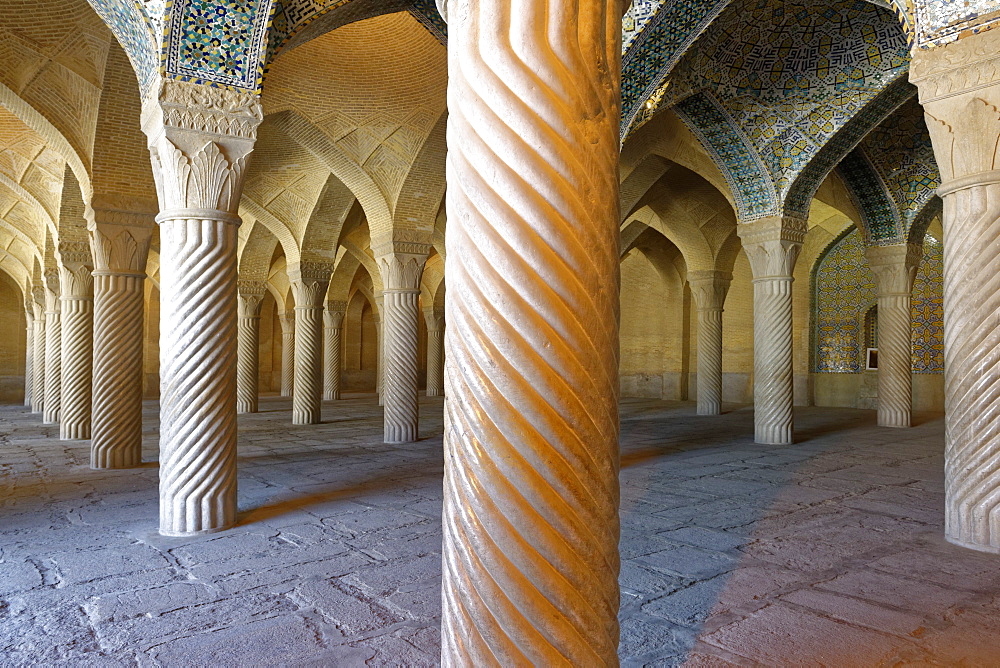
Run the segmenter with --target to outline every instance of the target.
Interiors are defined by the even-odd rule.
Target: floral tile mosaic
[[[815,372],[860,373],[865,367],[864,355],[872,327],[865,327],[866,317],[871,318],[870,310],[876,303],[876,286],[864,254],[864,243],[859,230],[852,229],[832,245],[817,264],[813,277],[814,320],[813,325],[813,355]],[[913,331],[912,360],[914,373],[943,373],[943,307],[942,288],[943,256],[941,242],[927,235],[924,240],[924,254],[913,289],[911,310]]]

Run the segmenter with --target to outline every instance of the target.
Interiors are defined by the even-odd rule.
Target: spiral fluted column
[[[238,357],[237,380],[237,413],[254,413],[258,412],[259,382],[259,338],[261,307],[267,286],[262,282],[252,281],[239,281],[238,290]]]
[[[944,247],[945,445],[945,537],[954,544],[1000,554],[1000,406],[995,389],[1000,370],[1000,329],[995,325],[1000,317],[1000,255],[995,251],[1000,240],[1000,78],[1000,31],[985,31],[930,50],[914,49],[910,78],[917,86],[942,179]]]
[[[472,0],[449,2],[449,84],[446,299],[444,551],[442,658],[443,665],[617,665],[618,639],[618,380],[619,202],[618,191],[621,7],[602,0]]]
[[[31,413],[42,413],[44,405],[45,348],[45,335],[46,331],[44,307],[44,288],[36,286],[33,290],[33,300],[32,305],[34,313],[33,360]]]
[[[60,438],[64,440],[91,439],[92,427],[93,340],[94,290],[90,252],[83,243],[83,250],[63,253],[63,265],[61,269],[62,355],[61,368],[62,376]],[[70,260],[67,255],[80,255]]]
[[[303,262],[289,270],[295,295],[295,359],[293,401],[293,424],[306,425],[321,423],[323,381],[322,354],[323,332],[323,304],[333,266],[328,264]]]
[[[278,313],[282,339],[281,380],[280,397],[292,397],[294,392],[295,328],[295,316],[294,311]]]
[[[26,341],[24,401],[24,406],[30,408],[32,404],[33,382],[34,363],[33,359],[34,351],[34,316],[30,301],[25,303],[26,327]]]
[[[383,283],[382,342],[382,390],[384,410],[384,442],[389,443],[406,443],[419,440],[418,375],[419,364],[418,351],[420,281],[430,245],[426,244],[394,242],[380,246],[378,250],[378,261]]]
[[[263,113],[257,95],[185,82],[164,80],[144,101],[142,124],[147,137],[159,196],[161,316],[160,534],[187,535],[224,530],[235,524],[237,507],[236,422],[236,386],[238,351],[237,318],[237,212],[247,163]]]
[[[443,395],[444,337],[444,318],[442,313],[438,313],[428,309],[425,313],[427,329],[427,353],[426,376],[426,396],[431,397]]]
[[[732,274],[709,270],[691,271],[688,277],[698,316],[697,351],[697,415],[717,415],[721,414],[722,396],[722,353],[723,349],[722,326],[723,305],[732,278]]]
[[[341,362],[341,346],[342,328],[347,304],[342,302],[328,302],[324,314],[324,388],[323,399],[328,400],[340,400]]]
[[[138,467],[142,461],[142,424],[145,270],[154,224],[154,213],[97,208],[88,222],[94,262],[93,387],[92,408],[91,467],[97,469]]]
[[[45,300],[46,305],[45,318],[46,329],[45,342],[45,369],[43,415],[43,424],[57,424],[60,419],[62,375],[61,368],[61,340],[61,318],[58,281],[52,283],[56,288],[47,288]]]
[[[381,293],[377,299],[377,312],[374,318],[377,338],[376,343],[377,362],[376,369],[376,390],[378,398],[378,405],[384,406],[384,383],[385,377],[384,356],[385,352],[384,329],[384,302]]]
[[[911,293],[915,277],[922,255],[921,245],[898,245],[866,248],[866,256],[875,277],[877,292],[878,330],[878,346],[879,350],[877,416],[879,426],[898,427],[909,427],[911,423],[912,391],[912,328]]]
[[[738,225],[738,232],[752,269],[754,290],[754,398],[755,442],[765,444],[791,444],[793,440],[793,383],[792,272],[807,231],[807,221],[788,217],[772,217]]]

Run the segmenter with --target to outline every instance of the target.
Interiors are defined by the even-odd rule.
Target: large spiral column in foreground
[[[237,412],[242,414],[258,412],[259,382],[259,338],[261,306],[267,290],[264,282],[240,280],[238,284],[238,358],[237,381]]]
[[[426,396],[430,397],[443,396],[444,330],[444,314],[429,309],[424,311],[427,329]]]
[[[161,269],[161,327],[160,534],[187,535],[223,530],[235,524],[237,504],[236,454],[237,298],[237,210],[247,163],[263,113],[257,95],[178,81],[161,81],[159,89],[143,102],[143,130],[147,134],[160,203]]]
[[[144,296],[145,269],[152,235],[154,214],[97,208],[88,223],[95,266],[94,279],[93,382],[91,454],[91,467],[96,469],[136,467],[142,462],[142,431]]]
[[[31,413],[42,413],[44,405],[45,348],[45,335],[46,331],[44,305],[44,288],[36,284],[32,289],[32,305],[34,316],[32,391]]]
[[[945,536],[950,542],[974,549],[1000,554],[1000,407],[995,386],[1000,366],[1000,270],[1000,175],[1000,79],[997,56],[1000,51],[1000,31],[987,31],[929,50],[914,49],[910,78],[918,87],[942,180],[944,247],[945,445]]]
[[[807,221],[789,217],[769,217],[750,223],[740,224],[737,229],[753,273],[754,295],[754,398],[755,442],[765,444],[791,444],[793,440],[793,385],[792,272],[807,231]]]
[[[43,424],[57,424],[60,419],[62,374],[61,369],[61,307],[59,295],[60,291],[57,268],[47,272],[46,280],[45,309],[45,360]]]
[[[418,376],[418,342],[420,279],[431,246],[425,244],[397,242],[380,246],[377,256],[383,282],[382,341],[383,360],[382,365],[382,389],[384,409],[384,442],[389,443],[406,443],[416,441],[419,437]]]
[[[304,425],[319,424],[321,419],[323,381],[322,356],[323,330],[323,305],[333,266],[321,263],[301,263],[289,270],[295,296],[295,339],[293,407],[293,424]]]
[[[64,440],[90,439],[92,430],[93,339],[94,292],[93,269],[90,251],[84,242],[81,249],[62,252],[61,280],[62,292],[61,300],[62,322],[62,378],[60,438]]]
[[[874,273],[877,291],[878,331],[878,346],[879,350],[877,416],[879,426],[898,427],[909,427],[911,423],[912,393],[912,327],[911,294],[916,274],[922,255],[922,247],[915,244],[896,245],[866,248],[866,254],[869,265]]]
[[[505,0],[449,2],[448,185],[446,370],[442,656],[444,665],[617,665],[618,631],[618,394],[619,199],[618,191],[621,7],[605,0],[531,0],[515,4]]]
[[[281,330],[282,340],[281,378],[280,397],[292,397],[294,390],[295,328],[295,317],[294,310],[290,312],[280,312],[278,316]]]
[[[34,313],[30,299],[25,301],[26,331],[26,346],[25,373],[24,406],[30,408],[32,404],[34,361],[33,357],[34,353]]]
[[[323,399],[328,400],[340,400],[341,365],[341,342],[343,322],[347,305],[343,302],[328,302],[324,314],[324,386]]]
[[[722,354],[723,350],[722,323],[723,306],[732,278],[732,274],[708,270],[690,272],[688,278],[698,315],[697,354],[697,415],[717,415],[721,414],[722,396]]]

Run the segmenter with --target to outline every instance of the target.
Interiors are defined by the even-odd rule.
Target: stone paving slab
[[[325,423],[314,426],[291,426],[289,399],[263,398],[259,415],[240,416],[239,526],[221,534],[185,539],[157,535],[156,404],[146,405],[144,466],[130,471],[91,471],[87,442],[57,440],[57,427],[42,425],[21,407],[0,407],[0,666],[432,666],[438,664],[441,556],[441,399],[421,399],[423,441],[402,447],[381,444],[381,410],[371,396],[357,395],[324,404]],[[719,417],[695,417],[693,403],[626,399],[622,404],[622,592],[620,657],[625,666],[888,665],[1000,665],[1000,558],[958,548],[943,541],[943,422],[938,415],[921,415],[910,430],[879,429],[870,410],[797,408],[797,445],[765,446],[752,443],[752,409],[735,406]]]

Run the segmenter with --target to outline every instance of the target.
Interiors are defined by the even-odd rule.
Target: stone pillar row
[[[449,23],[448,126],[446,272],[445,392],[442,665],[617,665],[619,587],[618,450],[619,126],[621,6],[602,0],[531,0],[513,5],[506,0],[440,1]]]
[[[382,330],[382,390],[384,406],[384,439],[386,443],[406,443],[416,441],[419,435],[418,382],[418,341],[420,282],[425,262],[430,250],[430,245],[415,243],[394,242],[378,246],[376,253],[383,283]]]

